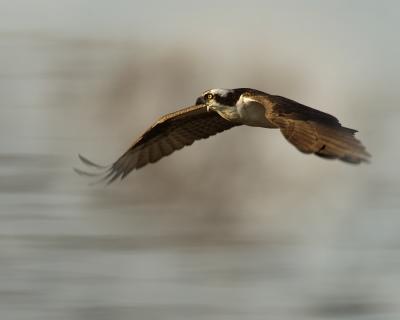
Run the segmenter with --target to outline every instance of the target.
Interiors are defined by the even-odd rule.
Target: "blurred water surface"
[[[396,319],[400,317],[400,197],[398,129],[400,94],[397,87],[399,78],[398,43],[391,41],[395,27],[400,27],[389,1],[377,9],[371,1],[348,3],[339,1],[324,9],[314,1],[305,1],[302,9],[291,10],[290,2],[267,2],[270,10],[258,3],[270,19],[262,23],[253,21],[242,30],[229,22],[227,13],[217,25],[192,23],[181,35],[175,30],[201,8],[180,8],[175,0],[168,31],[156,25],[154,30],[135,28],[148,25],[145,19],[132,20],[132,28],[125,30],[132,5],[116,6],[105,26],[99,17],[106,17],[110,7],[101,2],[87,26],[81,11],[74,18],[82,23],[82,32],[75,26],[70,10],[80,8],[75,0],[65,5],[65,16],[42,21],[38,17],[55,9],[47,0],[16,27],[9,18],[2,21],[0,72],[0,264],[0,310],[2,319]],[[240,128],[200,142],[129,176],[126,181],[109,186],[88,186],[88,181],[74,174],[71,168],[78,165],[77,152],[101,162],[110,163],[158,116],[192,103],[200,92],[211,87],[238,87],[247,86],[287,96],[337,115],[344,125],[360,129],[359,135],[374,156],[371,165],[351,166],[300,154],[275,131],[252,128]],[[107,25],[126,32],[117,36],[93,34],[96,26],[105,30]],[[225,11],[223,3],[212,10],[206,21],[213,21]],[[294,21],[279,29],[272,24],[285,15]],[[262,30],[267,42],[254,41],[261,36],[254,30]],[[154,15],[165,22],[161,7]],[[233,8],[232,19],[245,9]],[[144,16],[153,17],[145,6],[141,8]],[[9,13],[17,8],[8,4]],[[321,22],[321,30],[312,27]]]

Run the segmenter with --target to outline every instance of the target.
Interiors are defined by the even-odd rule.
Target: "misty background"
[[[138,1],[18,0],[0,2],[0,313],[2,319],[372,319],[400,319],[400,151],[399,144],[400,60],[400,4],[396,1],[195,1]],[[89,180],[76,175],[71,168],[81,166],[76,154],[81,153],[97,162],[107,164],[117,159],[131,143],[161,115],[191,105],[204,90],[215,88],[250,87],[287,97],[337,116],[343,125],[360,130],[357,134],[373,157],[369,165],[355,166],[300,153],[283,138],[278,130],[240,127],[196,143],[130,175],[120,184],[88,186]]]

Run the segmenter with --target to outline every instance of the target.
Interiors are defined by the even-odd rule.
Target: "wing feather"
[[[304,153],[313,153],[321,157],[329,159],[339,159],[343,161],[356,164],[369,161],[370,155],[360,141],[354,137],[357,130],[347,128],[342,126],[337,118],[324,112],[309,107],[292,100],[279,96],[265,94],[256,96],[250,98],[264,105],[266,109],[266,118],[278,127],[279,127],[284,137],[300,151]]]
[[[105,181],[110,184],[117,179],[126,177],[131,171],[143,167],[149,163],[153,163],[170,154],[177,150],[181,149],[185,146],[191,145],[194,141],[207,138],[218,133],[240,124],[234,123],[224,119],[215,112],[208,112],[204,105],[195,105],[166,115],[161,118],[149,129],[133,143],[133,144],[119,159],[109,166],[101,166],[96,164],[82,156],[79,157],[84,164],[94,168],[104,170],[99,173],[92,173],[77,169],[74,170],[81,175],[96,176],[101,176],[101,181]]]

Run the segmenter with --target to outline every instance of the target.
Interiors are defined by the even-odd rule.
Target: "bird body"
[[[338,159],[345,162],[357,164],[363,162],[367,162],[370,156],[361,142],[354,137],[356,130],[341,126],[340,122],[334,116],[306,106],[295,101],[279,96],[248,88],[240,88],[236,89],[213,89],[205,91],[196,101],[195,105],[183,109],[163,116],[141,136],[135,142],[119,159],[109,166],[99,166],[80,155],[80,159],[87,165],[104,170],[99,173],[89,173],[75,168],[76,173],[90,176],[103,175],[102,179],[110,183],[119,178],[124,178],[133,170],[155,162],[177,150],[192,144],[195,140],[204,139],[221,132],[240,125],[269,128],[279,128],[286,139],[300,151],[304,153],[312,153],[325,159]]]

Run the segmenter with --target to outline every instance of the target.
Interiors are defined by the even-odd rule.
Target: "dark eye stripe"
[[[217,95],[215,96],[215,100],[219,103],[224,105],[233,106],[235,105],[240,96],[240,94],[235,94],[234,92],[230,92],[225,96],[221,96]]]

